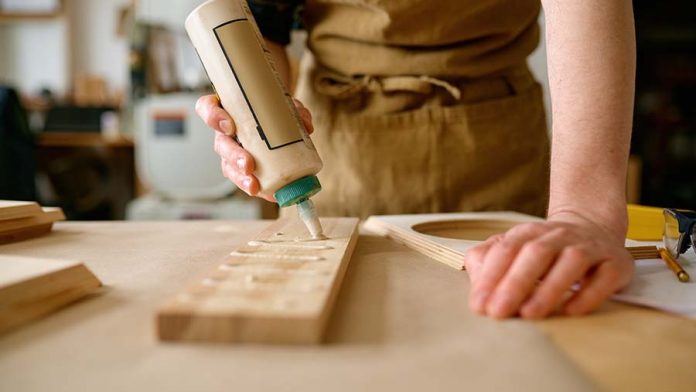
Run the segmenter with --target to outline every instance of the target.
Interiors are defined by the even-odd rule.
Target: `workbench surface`
[[[648,310],[611,303],[592,316],[580,318],[558,318],[541,322],[515,320],[499,322],[476,316],[467,309],[468,276],[384,238],[361,235],[330,323],[325,345],[315,346],[274,346],[161,343],[155,338],[155,308],[209,268],[220,263],[229,252],[266,226],[268,222],[206,222],[121,223],[59,223],[50,236],[0,247],[0,254],[83,261],[106,284],[98,294],[0,337],[0,391],[164,390],[168,391],[217,390],[330,391],[515,390],[696,390],[696,322]]]

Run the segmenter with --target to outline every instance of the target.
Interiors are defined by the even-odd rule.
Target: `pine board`
[[[48,224],[43,224],[26,228],[10,231],[0,232],[0,245],[22,241],[34,238],[50,233],[53,227],[53,223],[46,223]]]
[[[292,242],[296,239],[308,237],[307,230],[299,219],[281,219],[271,225],[246,245],[232,252],[224,262],[197,279],[195,283],[161,307],[157,315],[158,335],[161,340],[299,344],[319,343],[322,339],[334,303],[358,237],[358,220],[350,218],[329,218],[321,220],[327,240],[306,242]],[[307,244],[312,249],[300,249]]]
[[[0,256],[0,334],[47,314],[83,297],[101,286],[99,279],[81,262],[28,258],[12,256]]]
[[[0,245],[24,240],[37,237],[49,233],[51,230],[54,222],[64,220],[65,216],[60,208],[53,208],[49,207],[39,208],[39,213],[27,217],[4,220],[0,220]]]
[[[42,212],[40,206],[34,202],[0,200],[0,221],[29,217],[38,215]]]
[[[37,226],[49,224],[65,219],[65,216],[60,208],[44,207],[39,214],[28,217],[9,220],[0,222],[0,234],[2,234],[25,229]]]

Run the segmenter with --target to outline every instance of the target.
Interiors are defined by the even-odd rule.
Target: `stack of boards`
[[[0,245],[3,244],[20,241],[36,237],[49,233],[52,229],[54,222],[64,220],[65,216],[60,208],[43,208],[34,202],[12,201],[0,200]]]
[[[246,245],[235,250],[220,264],[195,280],[189,287],[172,298],[159,309],[157,320],[159,338],[168,341],[189,341],[306,344],[321,342],[344,275],[358,237],[358,220],[350,218],[321,219],[327,239],[306,241],[309,235],[300,219],[282,219],[272,224]]]
[[[101,286],[99,279],[81,262],[20,257],[0,255],[0,334],[45,315],[85,296]],[[29,202],[0,201],[0,244],[19,241],[51,232],[53,222],[64,219],[62,210],[54,208],[41,208],[38,204]]]

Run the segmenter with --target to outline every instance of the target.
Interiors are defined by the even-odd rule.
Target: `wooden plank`
[[[65,220],[65,216],[63,212],[60,208],[45,207],[40,214],[24,218],[14,219],[2,221],[0,223],[0,235],[6,235],[15,232],[35,227],[54,223],[55,221]]]
[[[0,221],[10,220],[14,219],[25,218],[41,214],[42,211],[40,206],[35,202],[0,200]]]
[[[99,279],[81,262],[27,258],[20,257],[0,256],[0,334],[22,325],[56,310],[83,297],[101,286]]]
[[[539,222],[544,220],[537,217],[511,212],[483,212],[475,213],[428,214],[410,215],[378,216],[370,217],[365,223],[364,228],[380,235],[386,236],[408,247],[445,264],[457,269],[463,270],[466,251],[482,242],[491,235],[502,233],[517,224],[527,222]],[[659,258],[656,247],[626,247],[636,260]]]
[[[0,245],[22,241],[39,237],[50,233],[52,229],[53,223],[47,223],[49,224],[44,224],[22,229],[12,231],[8,231],[0,233]]]
[[[40,208],[37,204],[38,214],[23,217],[14,219],[0,220],[0,245],[24,240],[44,235],[50,232],[54,222],[65,219],[65,216],[60,208]]]
[[[246,245],[232,252],[226,261],[196,280],[194,284],[161,307],[157,315],[158,333],[160,340],[267,343],[319,343],[322,339],[334,303],[358,237],[358,220],[351,218],[321,219],[327,239],[319,241],[302,241],[309,237],[306,228],[298,219],[282,219],[275,222]]]

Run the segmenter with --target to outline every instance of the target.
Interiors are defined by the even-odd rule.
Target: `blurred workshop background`
[[[148,219],[237,219],[272,218],[277,214],[273,205],[246,196],[221,176],[218,157],[213,153],[213,135],[192,111],[197,97],[209,91],[209,83],[183,28],[184,18],[201,0],[0,0],[0,199],[34,200],[63,208],[70,220]],[[634,133],[627,191],[630,202],[663,207],[696,208],[696,22],[696,3],[684,0],[634,1],[638,47],[638,70]],[[537,77],[547,86],[544,42],[529,61]],[[297,60],[304,49],[304,34],[300,29],[293,34],[292,55]]]

